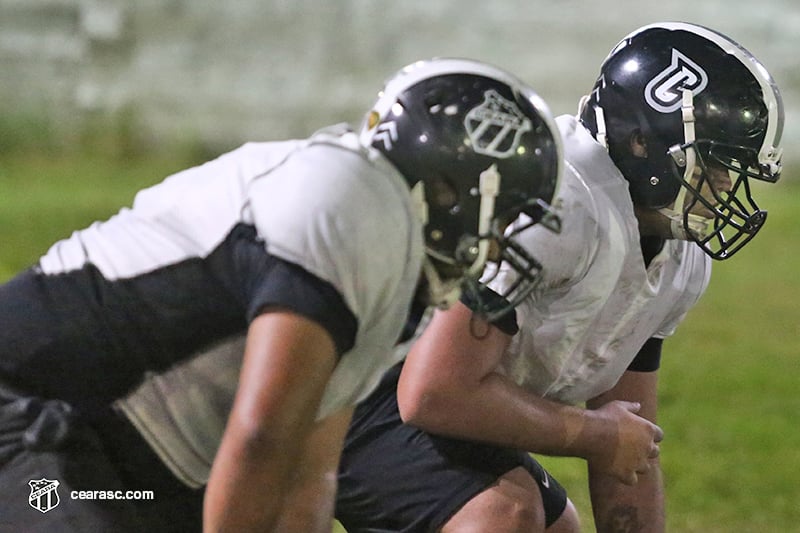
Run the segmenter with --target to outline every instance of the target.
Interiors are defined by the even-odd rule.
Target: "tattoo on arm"
[[[644,524],[640,523],[637,508],[629,505],[620,505],[610,510],[606,517],[604,527],[600,530],[604,533],[635,533],[641,531]]]

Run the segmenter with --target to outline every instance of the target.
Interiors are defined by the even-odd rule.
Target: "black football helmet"
[[[781,138],[784,122],[784,110],[779,90],[767,71],[753,55],[726,36],[702,26],[678,22],[650,24],[633,32],[614,47],[602,65],[600,75],[592,91],[581,104],[580,120],[609,151],[610,156],[630,184],[630,192],[635,206],[658,209],[672,220],[672,232],[674,237],[695,240],[707,254],[716,259],[727,259],[754,237],[764,223],[767,213],[759,208],[751,193],[750,178],[770,182],[778,181],[781,169]],[[629,142],[635,133],[646,140],[647,157],[632,156]],[[715,185],[710,178],[713,169],[727,171],[726,186]],[[699,203],[714,214],[711,218],[693,213]]]
[[[544,223],[556,230],[559,219],[550,213],[549,207],[560,180],[562,160],[560,136],[547,106],[529,87],[505,71],[478,61],[463,59],[438,58],[409,65],[389,79],[362,125],[360,136],[362,144],[381,151],[407,180],[413,196],[424,208],[426,255],[424,271],[432,304],[448,307],[459,296],[462,283],[468,286],[480,277],[489,259],[505,261],[517,271],[518,279],[503,294],[511,307],[529,293],[538,274],[540,263],[513,241],[517,231],[505,230],[523,212],[531,223]],[[490,317],[510,309],[487,305],[479,310]]]

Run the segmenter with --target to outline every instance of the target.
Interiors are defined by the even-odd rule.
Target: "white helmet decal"
[[[664,113],[670,113],[679,109],[681,105],[682,93],[684,89],[691,90],[692,94],[696,95],[704,89],[708,82],[708,75],[700,66],[678,50],[673,48],[671,62],[669,66],[655,76],[645,87],[644,96],[647,103],[655,110]]]
[[[394,142],[398,140],[397,126],[394,121],[388,121],[378,125],[373,137],[373,142],[382,141],[385,149],[387,150],[391,150]]]
[[[489,90],[484,93],[484,101],[466,114],[464,124],[470,141],[475,152],[493,157],[504,159],[513,155],[519,145],[520,136],[525,132],[532,129],[531,121],[522,113],[515,103],[504,98],[494,90]],[[513,138],[509,137],[513,132]]]

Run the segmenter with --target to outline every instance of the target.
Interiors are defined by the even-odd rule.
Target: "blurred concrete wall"
[[[800,145],[800,5],[797,0],[705,0],[675,0],[670,2],[569,0],[406,0],[399,2],[372,0],[43,0],[0,0],[0,113],[12,113],[24,110],[44,113],[62,127],[72,128],[88,117],[124,110],[157,139],[193,138],[230,147],[245,139],[264,139],[305,135],[320,126],[343,120],[358,121],[385,78],[396,69],[416,59],[434,56],[466,56],[485,60],[517,72],[540,92],[556,114],[574,112],[578,98],[593,85],[600,62],[622,36],[641,25],[658,20],[686,20],[711,26],[733,37],[762,60],[782,88],[788,113],[787,162],[795,160],[791,147]]]

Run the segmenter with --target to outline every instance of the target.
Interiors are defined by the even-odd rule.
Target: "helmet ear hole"
[[[629,149],[634,157],[643,158],[647,158],[648,156],[647,140],[640,130],[637,129],[632,132],[629,138]]]
[[[437,209],[450,210],[459,205],[459,196],[458,189],[447,179],[437,175],[436,177],[426,180],[428,186],[426,195],[429,205]]]

